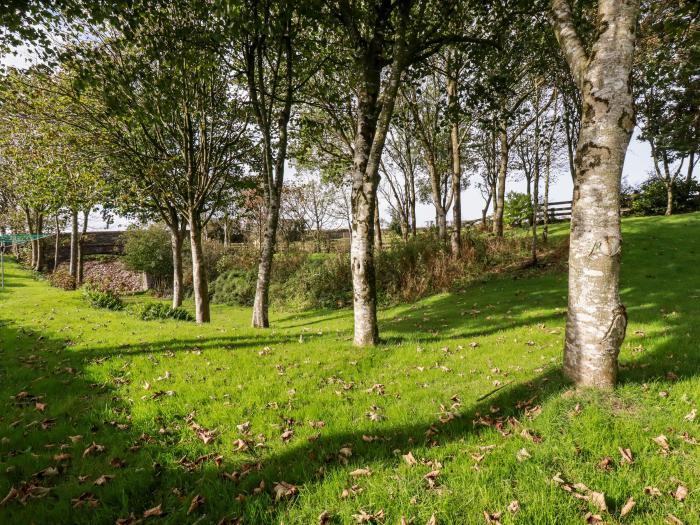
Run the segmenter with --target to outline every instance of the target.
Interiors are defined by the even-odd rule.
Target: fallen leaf
[[[359,468],[350,472],[350,476],[353,477],[357,477],[370,476],[372,473],[370,468],[366,467],[367,468]]]
[[[665,521],[670,525],[684,525],[684,523],[679,519],[675,516],[671,514],[668,514]]]
[[[683,485],[679,484],[675,491],[670,494],[677,500],[680,501],[684,501],[686,498],[688,494],[688,488]]]
[[[486,522],[486,523],[496,525],[501,525],[500,518],[502,514],[501,512],[497,512],[491,513],[487,511],[483,511],[483,514],[485,518]]]
[[[94,485],[99,486],[103,486],[105,485],[113,479],[114,479],[115,475],[102,475],[94,481]]]
[[[691,422],[694,421],[697,415],[697,411],[694,407],[685,417],[684,415],[684,420],[687,421]]]
[[[358,524],[371,523],[376,523],[383,520],[385,516],[384,510],[382,509],[372,514],[368,513],[362,509],[360,509],[358,514],[351,515]]]
[[[319,515],[318,520],[318,524],[321,525],[326,525],[330,522],[331,518],[331,515],[329,511],[325,510]]]
[[[526,448],[522,448],[516,453],[516,457],[519,462],[522,462],[530,458],[531,458],[531,456],[529,452],[528,452]]]
[[[632,464],[634,461],[632,453],[630,449],[626,448],[618,447],[620,453],[622,457],[621,462],[622,463]]]
[[[408,465],[413,466],[417,464],[416,460],[410,451],[406,454],[402,456],[405,461]]]
[[[662,434],[652,439],[654,440],[653,441],[659,445],[663,450],[668,451],[670,447],[666,436]]]
[[[273,487],[273,492],[275,495],[275,500],[277,501],[281,499],[287,498],[297,494],[299,489],[296,486],[283,481],[276,483]]]
[[[658,488],[650,486],[646,486],[645,488],[644,486],[644,492],[646,495],[653,496],[661,496],[661,492]]]
[[[427,525],[437,525],[437,519],[435,513],[433,513],[430,518],[426,524]]]
[[[146,518],[154,516],[160,516],[163,514],[162,507],[160,504],[156,506],[146,510],[143,514],[143,517]]]
[[[598,524],[603,523],[603,520],[601,516],[596,514],[591,514],[593,513],[589,512],[584,516],[584,519],[586,523],[594,525]]]
[[[520,505],[518,500],[514,500],[508,505],[507,510],[510,512],[514,514],[518,512],[520,509]]]
[[[620,514],[623,518],[625,516],[632,510],[636,503],[633,497],[630,497],[622,508]]]
[[[205,503],[205,498],[198,494],[192,498],[189,508],[188,507],[187,515],[189,515]]]
[[[101,445],[97,444],[93,441],[91,445],[85,449],[83,453],[83,457],[86,457],[93,454],[94,453],[99,453],[104,452],[105,448],[103,445]]]

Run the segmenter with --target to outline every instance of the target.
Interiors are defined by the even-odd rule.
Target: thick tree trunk
[[[695,152],[690,152],[689,158],[689,162],[686,175],[686,184],[688,184],[689,185],[693,177],[693,174],[695,162]]]
[[[500,160],[497,178],[497,186],[494,203],[493,232],[497,237],[502,237],[504,232],[503,215],[504,217],[506,180],[509,156],[509,148],[507,132],[505,123],[501,123],[501,128],[499,131],[500,155]]]
[[[269,319],[268,315],[269,307],[269,290],[276,239],[276,235],[279,217],[279,211],[280,207],[279,194],[273,190],[270,195],[268,201],[269,203],[266,212],[266,221],[265,232],[262,240],[257,282],[253,310],[252,326],[258,328],[265,328],[269,327]]]
[[[577,385],[609,388],[615,385],[618,371],[617,360],[620,347],[625,335],[627,316],[619,296],[619,274],[622,243],[620,225],[620,188],[623,163],[634,125],[634,116],[629,79],[633,58],[638,1],[599,0],[597,41],[593,45],[589,59],[574,26],[570,6],[566,0],[552,0],[556,36],[567,59],[582,96],[582,122],[576,154],[576,171],[570,239],[568,312],[564,358],[564,371]]]
[[[202,243],[202,234],[201,219],[198,212],[190,212],[189,217],[190,238],[192,266],[192,272],[196,322],[200,324],[210,322],[210,313],[208,285]]]
[[[69,274],[76,279],[77,275],[78,249],[78,238],[79,234],[78,225],[78,210],[74,208],[71,212],[71,226],[70,249]]]
[[[666,206],[665,215],[668,216],[672,215],[673,211],[673,181],[667,181],[665,182],[667,197],[667,202]]]

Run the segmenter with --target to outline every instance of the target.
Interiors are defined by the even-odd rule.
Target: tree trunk
[[[84,276],[84,245],[86,238],[88,223],[89,215],[90,211],[88,210],[83,212],[83,222],[82,231],[78,242],[77,265],[77,269],[76,284],[78,288],[83,284]]]
[[[666,206],[665,215],[668,216],[672,215],[673,211],[673,181],[671,180],[669,181],[665,181],[666,190],[667,196],[667,201]]]
[[[77,278],[78,247],[78,237],[79,233],[78,226],[78,210],[74,208],[71,212],[71,228],[70,249],[69,272],[70,276]]]
[[[198,212],[190,211],[189,216],[190,240],[191,248],[192,270],[193,285],[195,309],[195,319],[198,324],[210,322],[210,312],[207,277],[202,245],[202,234],[201,219]]]
[[[180,307],[183,301],[183,262],[182,253],[184,238],[186,231],[183,224],[181,228],[179,224],[175,223],[174,225],[169,225],[171,237],[171,247],[173,268],[172,285],[172,309]]]
[[[457,95],[457,80],[452,74],[448,74],[447,84],[448,106],[451,110],[453,120],[450,130],[450,137],[452,164],[452,172],[451,187],[453,203],[452,213],[453,217],[453,226],[451,234],[451,251],[453,256],[457,257],[461,252],[461,230],[462,226],[461,215],[461,163],[460,140],[460,130],[459,123],[457,119],[458,106]]]
[[[539,151],[540,145],[540,126],[539,117],[535,119],[534,140],[534,154],[532,203],[533,211],[531,219],[532,225],[532,235],[531,258],[533,265],[537,263],[537,221],[539,209],[539,193],[540,171],[540,155]],[[536,104],[539,111],[539,104],[540,94],[538,91],[536,98]]]
[[[57,270],[59,262],[60,237],[60,221],[59,214],[58,211],[55,215],[55,227],[56,229],[54,245],[54,260],[53,269],[54,273]]]
[[[31,211],[28,207],[24,207],[23,209],[25,216],[26,223],[28,232],[32,237],[35,232],[34,225],[34,221],[32,216]],[[37,246],[36,241],[32,238],[30,241],[31,252],[30,267],[35,270],[37,258]]]
[[[228,248],[230,243],[229,238],[229,227],[228,229],[229,217],[227,213],[225,216],[224,214],[223,227],[223,242],[224,248]]]
[[[379,214],[379,207],[378,202],[376,202],[374,212],[374,225],[375,245],[376,249],[381,250],[383,247],[383,243],[381,226]]]
[[[577,385],[611,389],[615,385],[618,371],[617,360],[621,344],[625,336],[627,321],[626,310],[619,297],[619,274],[622,243],[620,225],[620,187],[624,159],[634,126],[634,114],[629,80],[633,60],[636,22],[639,8],[638,1],[598,0],[598,32],[589,58],[574,25],[570,6],[567,0],[552,0],[556,36],[566,57],[582,97],[582,122],[576,154],[576,171],[570,239],[568,312],[564,358],[564,371]]]
[[[690,152],[689,158],[689,162],[686,175],[686,183],[689,187],[691,181],[693,177],[693,174],[695,162],[695,152]]]
[[[34,269],[39,272],[44,269],[44,243],[43,239],[36,239],[36,264]],[[36,235],[43,235],[43,222],[44,218],[42,213],[37,213],[36,220]]]
[[[505,202],[505,196],[506,180],[509,156],[509,149],[507,132],[506,127],[506,123],[502,122],[499,132],[500,154],[500,160],[497,178],[497,187],[494,204],[493,233],[498,237],[502,237],[504,233],[504,226],[503,221]]]
[[[548,236],[549,210],[549,191],[550,181],[551,159],[551,139],[548,146],[546,162],[545,173],[543,208],[543,240],[546,244]]]
[[[266,213],[267,214],[265,231],[261,246],[261,250],[256,291],[253,308],[252,326],[258,328],[265,328],[269,327],[269,290],[275,246],[280,204],[279,200],[280,194],[273,190],[270,194],[269,199],[269,204]]]

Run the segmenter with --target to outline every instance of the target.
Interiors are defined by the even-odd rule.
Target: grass
[[[91,309],[78,293],[57,290],[13,264],[8,267],[5,290],[0,293],[0,499],[15,488],[26,501],[13,498],[0,505],[0,524],[113,524],[118,519],[142,518],[145,510],[160,506],[162,516],[145,518],[145,523],[225,523],[268,524],[315,524],[326,510],[332,523],[356,523],[354,515],[383,513],[387,524],[405,519],[423,525],[434,513],[438,524],[487,523],[484,513],[499,513],[501,524],[585,523],[599,513],[605,523],[660,524],[672,515],[685,524],[700,523],[700,446],[688,442],[700,437],[699,419],[684,418],[700,403],[700,269],[700,213],[668,218],[638,218],[625,220],[622,293],[631,321],[621,354],[620,387],[608,394],[572,390],[559,373],[566,305],[566,275],[555,273],[504,277],[381,312],[382,346],[362,350],[351,346],[351,311],[274,312],[271,330],[252,331],[247,309],[215,305],[210,326],[174,321],[139,321],[126,313]],[[551,479],[558,473],[569,483],[582,483],[605,496],[607,514],[590,500],[577,498]],[[682,502],[670,495],[680,484],[690,491]],[[619,448],[630,449],[634,463],[622,463]],[[637,503],[625,517],[620,511],[631,496]],[[294,485],[298,493],[285,497],[282,481]],[[652,439],[663,434],[668,438],[668,451]],[[410,452],[418,464],[410,465],[402,456]],[[658,488],[660,496],[645,494],[645,487]],[[368,468],[372,474],[353,476],[353,471]],[[188,513],[196,495],[204,500]],[[517,499],[519,512],[506,510]],[[250,430],[236,428],[249,421]],[[93,442],[105,450],[88,449]]]

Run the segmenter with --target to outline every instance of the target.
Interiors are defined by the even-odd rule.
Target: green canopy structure
[[[4,288],[5,277],[4,270],[4,255],[6,247],[23,244],[36,240],[44,238],[49,236],[49,234],[0,234],[0,288]]]

